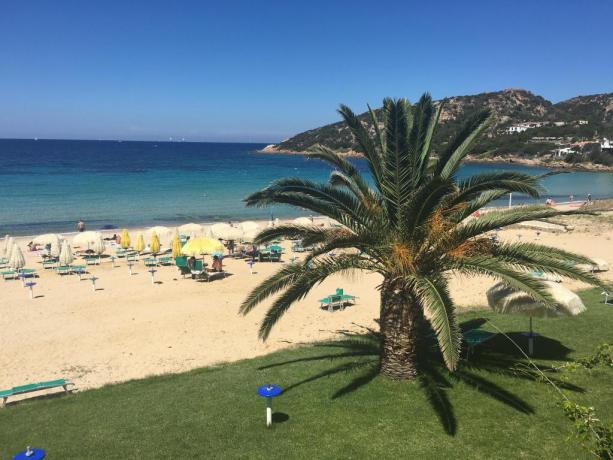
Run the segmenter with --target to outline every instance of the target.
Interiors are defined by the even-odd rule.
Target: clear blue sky
[[[248,1],[30,1],[6,0],[0,11],[0,137],[118,139],[166,139],[171,136],[190,140],[274,142],[301,131],[339,119],[334,111],[341,101],[360,111],[369,103],[377,106],[384,96],[417,98],[422,91],[430,91],[435,98],[515,87],[526,88],[555,102],[576,95],[613,91],[613,4],[610,0],[452,1]]]

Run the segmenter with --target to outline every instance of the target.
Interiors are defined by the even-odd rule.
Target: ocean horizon
[[[324,163],[297,155],[257,153],[266,143],[223,143],[203,142],[56,140],[0,139],[0,234],[33,235],[49,232],[73,232],[77,220],[84,219],[89,229],[117,228],[162,225],[174,226],[189,222],[210,222],[253,219],[288,218],[308,214],[292,207],[247,208],[242,201],[247,195],[266,186],[276,179],[287,176],[294,176],[317,181],[327,181],[331,169]],[[543,183],[548,193],[539,200],[513,195],[513,203],[543,202],[548,196],[557,201],[567,201],[572,194],[576,200],[584,200],[589,193],[595,199],[613,198],[613,172],[572,172],[546,178]],[[546,172],[546,168],[517,165],[468,163],[462,166],[458,176],[463,177],[481,172],[500,170],[515,170],[535,174]],[[363,159],[351,159],[365,173],[367,168]],[[502,205],[509,201],[505,198],[496,203]]]

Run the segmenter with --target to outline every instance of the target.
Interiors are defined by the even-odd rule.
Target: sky
[[[377,107],[385,96],[416,98],[426,90],[436,98],[522,87],[555,102],[578,95],[613,92],[613,2],[609,0],[453,1],[290,1],[123,1],[3,0],[0,17],[0,138],[120,139],[151,140],[182,139],[197,141],[277,142],[292,135],[339,119],[336,109],[341,102],[362,113],[368,103]]]

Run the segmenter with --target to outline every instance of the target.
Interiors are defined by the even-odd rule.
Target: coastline
[[[560,170],[590,172],[613,172],[613,167],[591,163],[582,164],[584,163],[571,164],[560,161],[544,161],[536,159],[525,158],[514,155],[504,157],[498,156],[490,158],[482,158],[470,155],[465,160],[466,163],[477,164],[503,164],[507,165],[511,164],[536,167],[541,167],[556,170]],[[271,144],[262,149],[257,151],[258,153],[269,154],[303,155],[307,152],[277,148],[277,144]],[[361,153],[351,150],[339,151],[337,153],[344,157],[351,158],[358,158],[362,157]]]

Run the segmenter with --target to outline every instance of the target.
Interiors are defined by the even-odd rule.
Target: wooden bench
[[[2,398],[2,403],[0,407],[5,407],[8,398],[11,396],[21,395],[42,390],[57,388],[62,387],[67,394],[69,391],[68,386],[75,386],[71,381],[64,379],[59,379],[51,381],[41,382],[17,386],[7,390],[0,391],[0,398]]]

